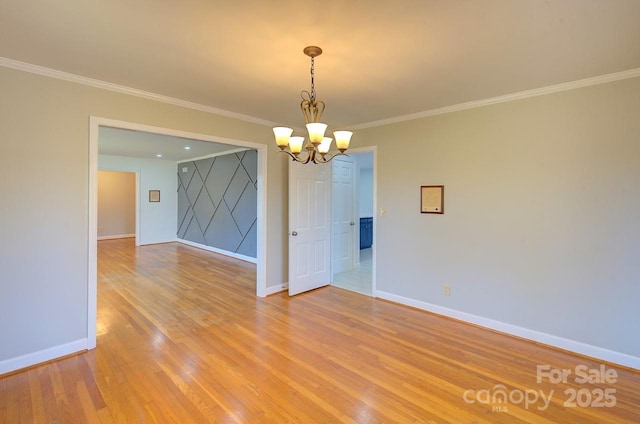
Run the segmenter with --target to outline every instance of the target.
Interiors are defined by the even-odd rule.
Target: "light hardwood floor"
[[[99,242],[98,347],[94,350],[0,378],[0,423],[270,423],[417,423],[640,423],[640,374],[606,365],[618,374],[615,384],[579,384],[572,374],[565,383],[536,382],[536,365],[549,364],[552,369],[598,368],[601,363],[431,314],[329,286],[291,299],[284,293],[262,299],[255,297],[255,266],[176,243],[135,248],[131,239]],[[579,403],[594,400],[608,388],[608,402],[615,401],[614,407],[571,407],[564,404],[575,390]],[[532,397],[541,391],[552,399],[545,409],[542,399],[526,406],[520,395]],[[502,389],[510,396],[507,403],[491,403],[491,397]]]

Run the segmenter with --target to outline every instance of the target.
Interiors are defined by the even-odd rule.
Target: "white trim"
[[[350,149],[349,152],[354,154],[361,153],[367,153],[371,152],[373,155],[372,174],[373,182],[373,212],[372,216],[373,220],[372,255],[372,293],[375,293],[377,289],[377,236],[378,232],[377,228],[378,218],[377,200],[378,172],[378,167],[377,163],[378,159],[378,149],[376,145],[370,146]]]
[[[0,57],[0,65],[5,67],[62,80],[120,93],[187,108],[211,113],[222,116],[271,127],[279,125],[275,122],[217,108],[175,98],[120,85],[61,71],[15,60],[4,57]]]
[[[373,227],[372,248],[372,293],[377,292],[377,249],[378,243],[377,239],[378,231],[378,174],[378,153],[377,146],[373,146],[373,206],[372,223]]]
[[[206,159],[214,157],[232,154],[241,152],[249,150],[248,148],[239,148],[237,149],[227,150],[227,151],[215,153],[183,160],[177,161],[177,164],[185,163],[195,161]]]
[[[0,362],[0,378],[7,373],[19,370],[41,363],[59,358],[64,356],[81,352],[88,349],[88,339],[80,339],[62,345],[56,346],[39,351],[1,361]]]
[[[268,258],[266,225],[267,219],[267,158],[268,146],[252,142],[207,135],[105,118],[90,116],[89,123],[89,190],[88,197],[89,201],[88,238],[88,276],[87,349],[92,349],[96,347],[97,303],[97,187],[98,165],[98,144],[99,130],[100,126],[148,132],[153,133],[245,147],[257,150],[257,170],[258,174],[257,195],[257,256],[256,279],[256,295],[264,298],[267,294],[267,262]],[[136,221],[136,233],[139,234],[140,223]],[[137,236],[136,243],[140,240]]]
[[[374,296],[380,298],[413,307],[487,328],[547,345],[613,363],[640,370],[640,357],[637,357],[584,343],[545,333],[509,324],[499,321],[440,306],[417,300],[382,291],[375,291]]]
[[[267,297],[267,229],[267,198],[268,200],[267,191],[267,167],[268,148],[266,145],[257,151],[257,223],[257,242],[256,247],[257,263],[256,272],[257,276],[256,289],[256,295],[259,297]]]
[[[284,283],[280,285],[270,286],[266,288],[266,296],[272,295],[278,293],[289,290],[288,289],[288,283]]]
[[[215,114],[244,121],[272,127],[280,125],[276,122],[267,120],[175,98],[69,73],[11,59],[4,57],[0,57],[0,66],[76,83],[174,105]],[[475,108],[532,97],[627,79],[640,76],[640,67],[629,70],[543,87],[485,99],[477,100],[401,116],[373,121],[350,126],[349,129],[356,130],[423,118],[447,113]],[[303,131],[297,127],[295,131]]]
[[[135,173],[135,236],[135,246],[140,248],[141,244],[141,203],[140,195],[141,193],[141,183],[140,170],[136,170]]]
[[[103,240],[118,239],[131,238],[135,238],[136,236],[135,232],[134,234],[111,235],[102,236],[98,236],[97,239],[98,240]]]
[[[257,263],[257,259],[248,256],[209,246],[199,243],[177,238],[176,242],[180,243],[194,247],[204,250],[238,259],[256,264]]]
[[[459,104],[396,117],[368,122],[348,127],[352,130],[356,130],[401,122],[470,109],[537,96],[560,92],[584,87],[602,84],[630,78],[640,77],[640,68],[636,68],[630,70],[564,83],[514,93],[485,99],[467,102]]]
[[[93,117],[89,117],[89,140],[88,159],[89,163],[88,176],[88,235],[87,239],[88,249],[87,302],[87,349],[95,349],[97,342],[97,239],[98,217],[98,182],[99,164],[98,139],[99,135],[98,126],[98,120]],[[136,235],[139,235],[138,230],[139,227],[136,213]],[[136,212],[138,204],[136,199]],[[140,240],[137,236],[136,243]],[[136,184],[136,195],[138,194]],[[139,182],[136,176],[136,183]]]
[[[167,128],[112,119],[92,116],[90,117],[99,121],[99,126],[120,129],[125,129],[164,135],[173,136],[181,138],[188,138],[201,141],[205,141],[244,147],[257,150],[266,149],[267,145],[257,143],[243,140],[208,135]]]

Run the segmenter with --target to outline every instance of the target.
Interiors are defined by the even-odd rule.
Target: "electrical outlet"
[[[442,288],[442,294],[446,296],[450,296],[451,294],[451,286],[448,284],[444,284]]]

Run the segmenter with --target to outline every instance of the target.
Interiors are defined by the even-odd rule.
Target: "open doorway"
[[[348,167],[341,164],[333,167],[338,172],[334,176],[334,188],[332,198],[334,218],[333,220],[334,228],[332,240],[332,250],[341,258],[347,258],[348,260],[333,261],[333,274],[332,285],[342,288],[371,296],[375,295],[375,209],[375,147],[350,151],[348,161],[352,163],[353,175],[351,181],[348,176]],[[351,226],[353,237],[344,236],[347,225]],[[348,188],[349,184],[353,184],[353,192]]]
[[[267,259],[266,242],[266,161],[267,145],[242,140],[230,139],[140,124],[95,117],[90,117],[89,144],[89,182],[88,263],[88,349],[96,347],[97,298],[97,278],[98,198],[99,141],[101,128],[108,128],[190,139],[202,142],[212,143],[244,149],[255,149],[257,156],[257,180],[256,187],[257,193],[256,210],[256,295],[263,297],[267,295],[266,278],[266,263]],[[154,188],[149,190],[149,206],[152,207],[157,194],[161,200],[164,192],[173,201],[174,206],[177,201],[177,192],[166,188]],[[163,230],[172,233],[171,240],[175,242],[177,219],[171,222],[171,228],[167,225],[162,226]],[[137,226],[137,231],[142,237],[146,234]],[[154,232],[150,232],[149,243],[153,242]],[[175,185],[176,174],[174,169],[172,176]],[[172,208],[172,203],[168,202],[168,207]],[[177,168],[177,161],[173,168]],[[162,238],[166,241],[167,235]]]

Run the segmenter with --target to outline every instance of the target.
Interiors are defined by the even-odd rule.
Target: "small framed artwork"
[[[435,186],[421,186],[421,213],[444,214],[444,185],[437,185]]]
[[[160,202],[160,190],[149,190],[149,202]]]

